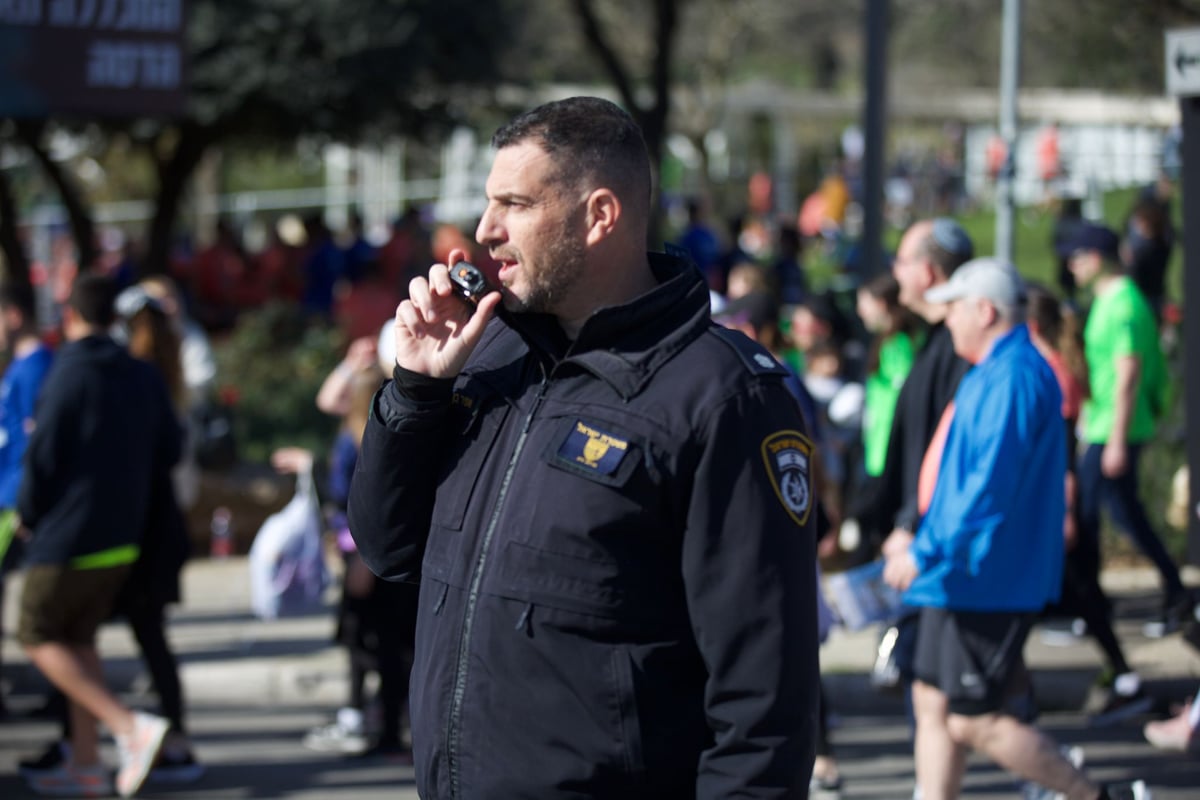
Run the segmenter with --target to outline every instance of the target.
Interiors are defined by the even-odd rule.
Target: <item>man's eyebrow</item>
[[[533,203],[534,197],[512,192],[500,192],[489,196],[489,200],[501,202]]]

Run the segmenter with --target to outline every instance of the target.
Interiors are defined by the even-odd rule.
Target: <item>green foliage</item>
[[[419,131],[425,124],[448,118],[457,91],[468,86],[489,85],[494,78],[497,53],[513,18],[505,2],[482,4],[460,0],[257,0],[232,4],[203,0],[194,4],[188,29],[191,73],[190,116],[203,124],[224,120],[231,131],[270,140],[310,132],[352,137],[376,131]]]
[[[344,339],[340,332],[328,325],[308,321],[293,304],[273,302],[260,309],[243,314],[233,332],[214,346],[218,365],[219,395],[234,402],[234,428],[240,460],[265,463],[275,448],[286,445],[304,446],[320,455],[328,449],[336,430],[337,420],[320,412],[315,405],[315,398],[322,382],[339,361],[344,350]]]
[[[1184,363],[1182,343],[1178,348],[1168,354],[1170,372],[1175,385],[1172,407],[1159,423],[1157,436],[1142,451],[1139,475],[1141,494],[1152,526],[1162,536],[1168,551],[1178,564],[1187,563],[1187,531],[1174,528],[1166,521],[1165,514],[1170,502],[1173,478],[1180,467],[1187,463],[1185,414],[1183,392]],[[1137,549],[1126,539],[1121,539],[1120,549],[1133,552]],[[1175,331],[1175,338],[1182,339],[1182,331]],[[1116,538],[1115,532],[1109,532],[1109,538]]]

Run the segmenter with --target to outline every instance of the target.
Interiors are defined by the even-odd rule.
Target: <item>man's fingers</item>
[[[474,311],[462,329],[462,337],[473,344],[478,341],[501,300],[501,293],[492,291],[480,299]]]
[[[414,338],[418,338],[423,334],[424,326],[424,321],[411,300],[406,300],[397,308],[396,319],[397,324],[410,336]]]
[[[409,302],[420,312],[429,307],[431,300],[431,292],[429,283],[426,278],[421,277],[417,277],[410,282],[409,289]]]
[[[446,297],[450,295],[454,292],[454,287],[449,277],[449,270],[446,265],[438,263],[432,266],[428,277],[431,293],[435,294],[439,297]]]

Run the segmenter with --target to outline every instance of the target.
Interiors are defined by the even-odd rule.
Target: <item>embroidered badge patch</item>
[[[770,435],[762,442],[762,454],[769,478],[777,496],[789,514],[798,525],[805,525],[812,506],[812,491],[810,463],[813,450],[812,442],[803,434],[792,430],[783,430]]]
[[[577,419],[557,451],[558,458],[576,468],[602,475],[610,475],[616,471],[629,448],[629,442]]]

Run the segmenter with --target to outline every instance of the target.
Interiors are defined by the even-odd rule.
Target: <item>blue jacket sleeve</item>
[[[76,449],[78,434],[75,423],[78,418],[78,410],[72,410],[69,399],[75,396],[71,385],[76,377],[65,370],[56,370],[49,375],[36,415],[37,424],[27,443],[20,486],[17,495],[17,509],[23,525],[33,530],[40,520],[58,499],[62,491],[62,477],[74,468],[74,459],[70,456]]]
[[[713,733],[713,746],[702,754],[697,775],[697,798],[805,796],[815,748],[819,676],[813,494],[808,462],[800,457],[811,442],[796,405],[781,384],[763,383],[717,407],[696,439],[700,443],[686,524],[682,568],[692,628],[709,676],[705,690],[706,715]]]

